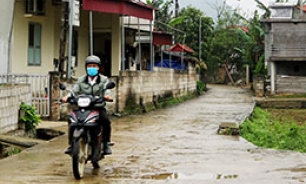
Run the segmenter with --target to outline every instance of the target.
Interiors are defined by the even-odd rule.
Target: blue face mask
[[[94,67],[91,67],[87,68],[87,74],[92,77],[96,76],[98,73],[98,69]]]

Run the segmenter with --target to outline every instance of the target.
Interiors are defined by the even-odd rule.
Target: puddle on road
[[[50,129],[44,128],[39,128],[37,129],[36,130],[36,138],[39,139],[46,140],[50,140],[56,137],[60,136],[64,134],[64,132],[57,130]]]
[[[140,177],[143,179],[163,180],[172,180],[170,179],[177,180],[213,180],[230,179],[234,179],[238,178],[238,175],[234,174],[226,175],[219,174],[205,173],[195,173],[191,174],[175,173],[160,173],[162,174],[151,175],[147,175]]]

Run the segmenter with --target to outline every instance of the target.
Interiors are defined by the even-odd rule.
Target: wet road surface
[[[158,184],[162,183],[179,184],[225,184],[229,183],[242,184],[292,184],[306,182],[306,155],[296,152],[258,148],[238,136],[217,135],[217,130],[221,122],[240,122],[250,115],[254,106],[251,95],[247,90],[230,86],[208,85],[209,91],[203,96],[164,110],[158,110],[146,114],[112,119],[113,134],[112,139],[115,144],[113,148],[113,154],[100,162],[101,168],[93,170],[91,164],[87,164],[84,178],[78,182],[73,176],[70,157],[62,153],[67,146],[67,135],[61,136],[23,151],[22,153],[0,160],[0,183],[67,183],[94,184],[98,183],[111,184]],[[63,126],[56,128],[67,132],[65,121]]]

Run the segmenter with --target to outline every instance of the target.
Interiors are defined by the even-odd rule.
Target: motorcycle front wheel
[[[73,172],[75,179],[81,179],[84,175],[85,168],[87,157],[87,144],[85,143],[83,138],[78,138],[80,139],[74,139],[73,144],[72,162],[73,168]]]

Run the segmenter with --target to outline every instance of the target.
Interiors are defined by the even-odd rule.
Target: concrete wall
[[[293,94],[297,94],[306,93],[306,77],[298,76],[287,76],[277,75],[276,78],[276,93],[278,94],[282,93]]]
[[[0,133],[5,133],[14,130],[18,129],[19,108],[22,101],[26,103],[31,103],[31,90],[30,85],[26,84],[17,84],[13,85],[9,84],[10,85],[3,84],[0,88]]]
[[[121,71],[119,77],[111,77],[110,80],[116,83],[116,88],[112,89],[112,93],[114,102],[107,102],[107,109],[110,114],[117,113],[117,112],[125,114],[125,113],[133,108],[132,110],[149,111],[156,108],[155,104],[166,98],[178,98],[196,94],[197,90],[196,84],[198,79],[198,76],[193,68],[191,66],[188,71],[177,71],[166,69],[159,69],[159,71]],[[60,109],[60,113],[52,113],[60,115],[62,120],[67,114],[68,109],[67,105],[63,104],[58,107],[58,103],[54,103],[54,110]],[[60,92],[60,96],[64,96],[67,92],[64,91]],[[70,89],[72,88],[73,84],[67,84],[67,88]],[[60,117],[54,117],[57,121]],[[57,102],[57,97],[53,100]],[[54,91],[53,91],[53,93],[59,93]]]
[[[262,108],[267,108],[284,109],[305,109],[306,107],[306,100],[303,98],[289,98],[285,99],[275,98],[256,98],[255,101],[256,101],[256,105],[261,107]]]
[[[274,23],[272,24],[272,28],[270,32],[273,41],[270,46],[272,50],[272,55],[270,56],[285,57],[301,57],[305,56],[306,52],[305,47],[306,43],[305,32],[306,31],[305,27],[306,23],[302,22],[282,22],[280,23]]]
[[[0,74],[6,74],[10,72],[11,48],[11,43],[13,27],[13,20],[14,4],[14,0],[3,0],[1,1],[0,12],[0,21],[2,25],[1,27],[0,25],[0,66],[1,64],[0,70]]]
[[[271,87],[271,94],[284,93],[306,93],[306,89],[303,86],[306,79],[306,61],[305,57],[306,53],[306,39],[305,35],[306,29],[305,27],[306,23],[306,19],[280,19],[273,18],[269,19],[263,20],[266,26],[265,30],[267,34],[265,36],[265,60],[268,65],[268,74],[270,75]]]
[[[117,111],[121,112],[126,110],[127,106],[134,102],[136,106],[146,109],[149,108],[154,108],[154,103],[158,103],[158,100],[164,98],[172,97],[176,98],[185,96],[196,93],[196,82],[199,78],[191,67],[190,70],[184,72],[165,69],[165,70],[150,72],[152,71],[121,71],[117,86],[118,86],[118,93],[116,94],[118,102],[117,107]]]

